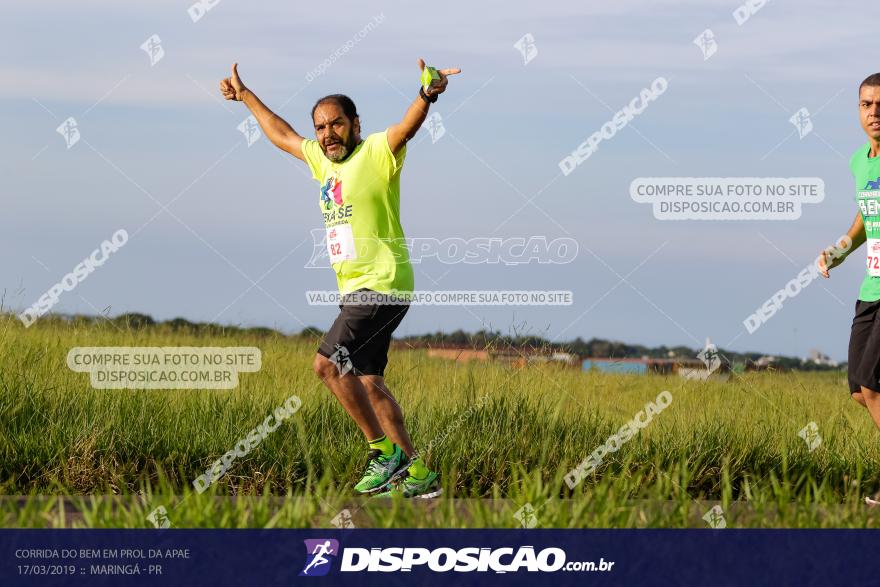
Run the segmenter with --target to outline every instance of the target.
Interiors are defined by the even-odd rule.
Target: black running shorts
[[[388,352],[393,332],[400,324],[409,308],[408,304],[374,304],[350,303],[355,294],[369,294],[370,301],[382,302],[383,296],[367,290],[359,290],[343,297],[339,315],[319,346],[318,353],[331,360],[339,366],[342,361],[349,360],[351,364],[351,372],[356,375],[373,375],[384,376],[384,371],[388,361]]]
[[[878,315],[880,308],[880,300],[872,302],[857,300],[848,351],[848,379],[851,393],[859,392],[862,386],[875,391],[880,391],[880,332],[880,323]]]

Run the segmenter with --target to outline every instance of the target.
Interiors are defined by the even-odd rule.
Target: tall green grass
[[[447,498],[429,504],[414,502],[367,503],[351,497],[351,488],[364,466],[365,446],[358,430],[310,370],[317,342],[306,338],[215,333],[202,336],[163,327],[129,330],[113,325],[42,319],[27,330],[11,316],[0,316],[0,494],[82,496],[77,524],[144,527],[144,517],[157,503],[165,503],[176,526],[325,525],[342,509],[354,510],[361,523],[382,526],[517,526],[513,512],[531,502],[541,526],[700,526],[709,501],[723,505],[730,525],[873,525],[861,498],[880,489],[877,433],[864,410],[850,400],[842,373],[749,373],[725,382],[691,382],[672,377],[588,373],[549,366],[514,367],[500,363],[458,364],[428,357],[423,350],[393,351],[386,381],[404,409],[410,433],[432,467],[443,472]],[[262,350],[262,370],[242,374],[236,390],[94,390],[85,373],[74,373],[66,367],[66,355],[73,346],[256,346]],[[302,398],[302,408],[231,468],[205,495],[192,494],[192,481],[293,393]],[[565,485],[562,477],[663,390],[671,391],[673,403],[573,490]],[[0,501],[0,518],[4,525],[50,525],[60,523],[57,502],[34,499]],[[822,445],[811,453],[797,432],[812,420],[818,424]],[[87,496],[127,495],[120,503]],[[145,500],[133,497],[139,490],[151,497]]]

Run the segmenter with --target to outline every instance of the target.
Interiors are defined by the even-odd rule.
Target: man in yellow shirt
[[[319,203],[327,232],[328,253],[343,297],[339,315],[322,342],[314,361],[314,370],[360,428],[369,444],[369,459],[364,477],[354,487],[361,493],[379,495],[401,494],[406,497],[431,497],[441,494],[439,473],[429,470],[415,451],[403,422],[402,411],[385,384],[384,375],[392,335],[409,308],[400,301],[413,291],[414,280],[400,220],[400,174],[406,154],[406,142],[414,136],[426,118],[429,107],[446,88],[449,75],[460,73],[459,69],[434,70],[433,81],[421,88],[400,122],[362,139],[360,120],[353,100],[337,93],[318,99],[312,111],[316,140],[306,139],[267,107],[242,82],[233,63],[231,76],[221,81],[220,88],[225,99],[243,101],[273,144],[307,163],[315,180],[321,185]],[[419,65],[424,75],[431,71],[420,58]]]

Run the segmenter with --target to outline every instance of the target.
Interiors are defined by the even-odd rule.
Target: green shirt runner
[[[870,144],[866,143],[855,152],[850,161],[850,167],[855,180],[856,188],[856,197],[865,228],[867,256],[867,263],[866,274],[860,289],[859,299],[868,302],[880,300],[880,156],[869,158]]]
[[[327,246],[331,264],[336,274],[339,291],[343,295],[364,288],[382,293],[401,292],[413,292],[414,276],[400,220],[400,174],[406,154],[406,147],[401,148],[396,157],[392,154],[386,135],[387,131],[369,134],[343,163],[334,163],[326,157],[317,141],[307,139],[302,141],[302,152],[315,180],[321,185],[319,202],[327,233]]]

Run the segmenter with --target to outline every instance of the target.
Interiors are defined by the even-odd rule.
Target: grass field
[[[879,436],[864,411],[848,398],[843,374],[749,373],[725,382],[691,382],[672,377],[599,374],[546,366],[513,367],[498,363],[453,364],[416,350],[393,352],[386,380],[404,408],[410,432],[430,464],[444,474],[445,497],[434,501],[366,500],[350,493],[364,465],[365,446],[358,430],[310,371],[316,341],[296,337],[224,335],[199,336],[163,327],[138,330],[44,318],[27,330],[12,316],[0,316],[0,495],[0,526],[153,527],[145,516],[161,504],[175,527],[329,527],[343,510],[358,527],[518,527],[515,511],[530,503],[538,527],[664,527],[707,526],[702,517],[714,504],[722,508],[728,527],[879,526],[880,520],[861,500],[880,489]],[[256,346],[262,350],[262,370],[243,374],[237,390],[92,390],[87,374],[72,372],[66,365],[67,352],[74,346]],[[202,495],[193,492],[191,482],[293,393],[302,399],[302,407]],[[562,478],[664,389],[672,393],[672,404],[572,491]],[[810,422],[816,422],[823,443],[811,452],[797,433]]]

